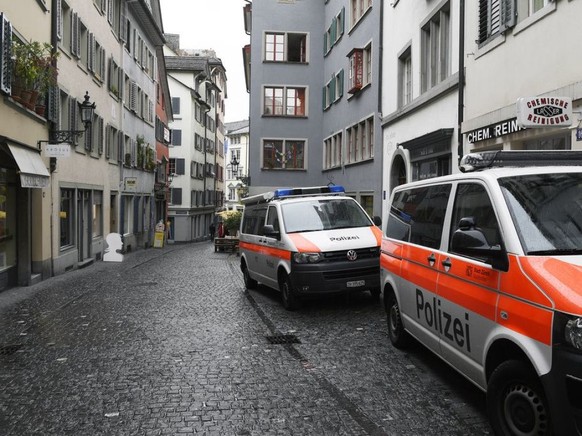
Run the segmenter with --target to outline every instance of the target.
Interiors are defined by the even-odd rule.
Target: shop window
[[[103,212],[103,193],[100,191],[94,191],[93,196],[92,218],[92,222],[93,238],[97,237],[102,236],[102,232]]]
[[[61,189],[60,212],[59,211],[60,223],[60,245],[61,249],[75,245],[74,244],[74,205],[75,193],[74,189]]]
[[[0,272],[17,264],[16,263],[16,192],[15,183],[16,175],[14,171],[3,168],[0,168]]]

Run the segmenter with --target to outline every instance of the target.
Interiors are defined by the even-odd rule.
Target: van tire
[[[257,288],[258,282],[250,277],[250,275],[246,263],[243,263],[242,272],[243,270],[243,276],[244,282],[246,289],[253,290]]]
[[[299,305],[298,298],[295,293],[292,286],[289,276],[285,274],[282,278],[280,282],[280,286],[282,302],[284,308],[289,311],[292,311],[297,309]]]
[[[545,397],[543,388],[537,376],[529,366],[518,360],[510,360],[502,363],[494,370],[488,382],[487,397],[487,408],[490,422],[495,434],[504,435],[520,435],[525,434],[548,435],[552,434],[549,407]]]
[[[394,293],[392,290],[387,290],[385,294],[385,299],[386,301],[385,308],[387,316],[387,322],[389,338],[393,346],[400,349],[405,348],[410,344],[410,336],[405,330],[402,321],[400,309]]]

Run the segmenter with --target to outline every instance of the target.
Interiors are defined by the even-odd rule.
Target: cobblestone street
[[[484,395],[417,344],[405,352],[393,348],[388,341],[382,302],[374,301],[368,293],[346,297],[308,301],[296,312],[284,311],[277,293],[261,287],[251,292],[245,291],[237,255],[215,251],[209,242],[135,251],[126,255],[122,263],[100,262],[29,287],[0,292],[0,435],[148,435],[173,434],[246,435],[474,435],[492,433],[486,421]]]

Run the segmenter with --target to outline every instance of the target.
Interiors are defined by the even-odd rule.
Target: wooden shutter
[[[516,6],[516,0],[502,0],[501,9],[501,16],[502,26],[504,29],[513,27],[516,23],[516,13],[517,15]]]
[[[0,13],[0,90],[8,94],[11,93],[12,69],[12,27],[10,22],[3,13]]]
[[[47,119],[52,122],[56,124],[59,122],[60,114],[60,89],[56,86],[50,86],[48,93],[48,103],[47,107],[48,111]]]
[[[56,0],[56,35],[58,40],[62,40],[63,21],[62,10],[62,0]]]

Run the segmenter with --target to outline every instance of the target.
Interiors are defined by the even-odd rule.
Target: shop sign
[[[516,132],[525,128],[519,126],[516,118],[513,119],[507,120],[485,127],[471,131],[466,133],[467,140],[469,143],[473,143],[490,139],[496,138]]]
[[[520,126],[531,128],[556,127],[569,127],[572,123],[572,99],[568,97],[563,97],[550,96],[546,97],[522,97],[517,100],[517,119]]]
[[[65,158],[70,156],[70,152],[71,146],[67,143],[60,143],[58,144],[46,144],[44,150],[47,157]]]
[[[125,185],[125,190],[131,192],[136,192],[137,190],[137,177],[127,177],[124,179]]]

